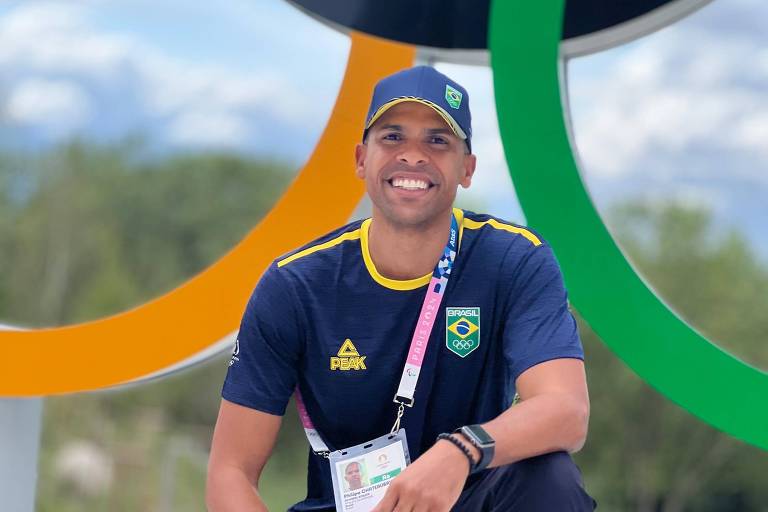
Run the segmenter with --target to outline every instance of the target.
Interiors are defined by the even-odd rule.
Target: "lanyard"
[[[444,293],[447,287],[449,277],[457,253],[459,229],[456,217],[452,213],[450,231],[448,241],[442,255],[433,272],[421,309],[411,341],[407,358],[403,370],[397,392],[393,400],[398,406],[397,416],[391,432],[397,432],[406,406],[411,408],[414,403],[415,388],[418,381],[424,357]],[[313,451],[326,457],[330,451],[313,425],[297,386],[295,393],[296,402],[301,422]]]

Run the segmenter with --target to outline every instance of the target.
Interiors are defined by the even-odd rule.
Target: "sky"
[[[349,50],[348,37],[303,14],[283,0],[227,0],[217,3],[134,0],[5,1],[0,6],[0,148],[34,151],[77,137],[108,144],[139,134],[154,151],[169,152],[225,149],[288,162],[298,169],[314,148],[335,100]],[[598,210],[605,214],[613,204],[632,199],[661,203],[668,200],[710,208],[720,229],[740,228],[768,262],[768,204],[768,32],[768,4],[762,0],[717,0],[681,21],[621,47],[570,60],[567,65],[569,105],[582,174]],[[492,75],[488,67],[437,63],[437,67],[467,87],[473,112],[474,144],[479,169],[471,189],[460,194],[460,204],[486,210],[516,222],[526,223],[506,170],[493,101]]]

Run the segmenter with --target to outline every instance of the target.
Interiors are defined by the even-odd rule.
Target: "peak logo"
[[[345,371],[352,370],[366,370],[365,360],[367,356],[361,356],[351,340],[347,337],[341,346],[336,356],[330,358],[330,370],[334,371],[337,370]]]

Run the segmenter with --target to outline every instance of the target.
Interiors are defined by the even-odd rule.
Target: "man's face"
[[[382,215],[395,225],[410,227],[426,225],[449,213],[452,207],[458,186],[469,187],[475,167],[475,156],[467,153],[465,142],[455,135],[440,115],[430,107],[416,102],[405,102],[394,106],[382,115],[369,130],[365,144],[358,144],[356,151],[356,174],[365,181],[368,193],[374,205],[374,215]]]
[[[360,467],[359,463],[350,463],[345,469],[345,478],[347,481],[350,489],[353,490],[362,487]]]

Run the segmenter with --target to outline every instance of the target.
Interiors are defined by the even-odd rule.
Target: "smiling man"
[[[356,173],[365,183],[374,208],[371,218],[349,224],[275,261],[263,276],[247,306],[238,337],[238,350],[227,375],[209,463],[207,500],[210,511],[266,510],[258,492],[258,479],[272,449],[290,396],[297,390],[297,404],[311,445],[307,498],[290,510],[356,510],[335,472],[334,459],[350,452],[375,459],[388,452],[390,461],[412,459],[411,465],[380,475],[367,475],[381,492],[375,511],[583,511],[595,508],[568,453],[580,449],[586,439],[589,405],[581,346],[557,263],[549,246],[532,230],[489,216],[453,208],[458,186],[470,187],[477,160],[471,152],[471,120],[467,90],[431,67],[420,66],[384,78],[375,88],[361,143],[355,149]]]

